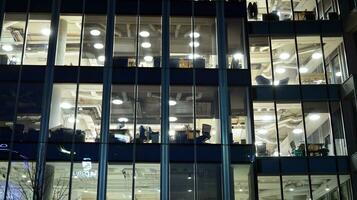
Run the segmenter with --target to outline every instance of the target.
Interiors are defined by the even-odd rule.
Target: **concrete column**
[[[58,37],[56,55],[56,65],[64,65],[65,63],[65,57],[67,41],[67,36],[68,24],[66,20],[62,19],[60,19],[59,26]]]

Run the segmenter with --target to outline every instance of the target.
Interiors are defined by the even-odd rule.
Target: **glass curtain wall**
[[[245,40],[244,36],[245,36],[243,27],[243,23],[242,19],[238,18],[230,18],[226,17],[225,19],[226,23],[227,41],[227,68],[234,69],[247,69],[246,55],[244,45],[245,47]]]
[[[252,200],[253,198],[253,183],[254,185],[253,178],[253,169],[251,165],[247,164],[241,164],[239,165],[232,165],[234,184],[234,199],[237,200]]]
[[[230,120],[232,139],[232,143],[235,144],[251,144],[252,142],[248,120],[247,113],[248,108],[247,99],[247,95],[246,88],[240,87],[232,87],[229,89],[230,99]]]

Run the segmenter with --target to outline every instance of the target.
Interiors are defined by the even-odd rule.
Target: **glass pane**
[[[245,41],[243,29],[243,23],[242,19],[234,18],[226,18],[227,40],[227,62],[227,68],[236,69],[245,69],[247,68],[246,59],[246,55],[244,51],[244,47]]]
[[[175,143],[194,143],[194,138],[193,134],[194,130],[193,112],[193,88],[189,86],[171,86],[170,89],[170,103],[169,101],[170,109],[169,111],[170,115],[169,122],[170,120],[170,128],[169,132],[170,138],[170,142]]]
[[[306,132],[308,148],[308,152],[310,156],[325,156],[330,155],[330,156],[334,155],[333,139],[331,127],[329,110],[328,103],[324,102],[303,102],[306,127]]]
[[[49,142],[72,142],[73,138],[73,134],[75,134],[74,127],[75,118],[76,94],[77,88],[76,84],[54,84],[53,89],[52,95],[50,116],[49,125],[50,132],[49,137]],[[83,142],[84,136],[80,137],[81,136],[80,131],[74,138],[74,142]]]
[[[161,18],[159,17],[148,17],[144,16],[146,17],[140,17],[139,41],[139,61],[138,66],[141,67],[160,67],[161,59],[161,31],[162,33],[161,24]]]
[[[9,176],[9,180],[7,194],[11,199],[32,199],[34,194],[34,191],[36,191],[35,183],[36,163],[35,161],[22,160],[20,161],[13,161],[11,164],[11,168]]]
[[[109,163],[108,167],[107,184],[107,199],[110,200],[132,200],[133,175],[133,167],[131,164],[127,164]]]
[[[195,105],[196,104],[195,108],[196,112],[196,133],[193,135],[196,135],[196,142],[200,144],[201,143],[210,143],[219,144],[221,140],[220,129],[219,110],[218,93],[218,89],[215,87],[210,87],[196,86],[196,96],[195,101],[196,99]]]
[[[303,116],[301,107],[301,103],[278,103],[276,104],[278,123],[279,142],[280,146],[280,156],[305,156],[305,138],[303,122]]]
[[[230,119],[232,135],[232,142],[235,144],[251,144],[250,126],[249,128],[248,126],[247,109],[247,97],[246,90],[245,88],[235,87],[231,87],[229,93],[230,91]]]
[[[252,81],[252,85],[271,85],[272,83],[272,75],[271,62],[270,55],[269,38],[267,37],[250,37],[249,40],[250,53],[251,71]]]
[[[94,162],[91,161],[90,158],[87,158],[80,162],[73,163],[72,185],[71,192],[71,200],[84,199],[96,199],[97,194],[98,170],[98,163]]]
[[[135,134],[134,128],[135,106],[134,85],[112,85],[111,113],[110,118],[111,118],[109,136],[109,143],[132,143],[134,139],[134,132]]]
[[[171,163],[170,166],[170,200],[179,200],[183,199],[188,200],[194,200],[195,193],[194,186],[195,174],[194,176],[193,164],[181,164]]]
[[[221,171],[220,164],[197,164],[197,166],[198,170],[196,175],[197,181],[197,194],[200,200],[201,199],[221,199],[222,196],[221,191],[222,191],[221,184]]]
[[[193,59],[193,64],[195,68],[217,68],[217,62],[216,37],[216,23],[215,18],[207,18],[197,17],[194,22],[195,26],[194,31],[198,37],[192,37],[190,43],[185,45],[193,46],[194,50],[194,53],[190,55],[190,59]]]
[[[51,33],[50,24],[51,15],[47,14],[31,13],[29,17],[26,40],[25,49],[24,61],[22,62],[26,65],[47,65],[47,59],[48,47],[49,37]]]
[[[353,198],[352,190],[352,186],[351,182],[350,175],[340,175],[339,177],[340,181],[340,185],[341,193],[340,191],[341,199],[344,200],[352,200]]]
[[[235,200],[252,200],[253,198],[253,194],[251,194],[255,191],[253,189],[254,187],[254,183],[252,178],[253,176],[253,168],[249,165],[233,165],[234,183]]]
[[[17,84],[15,83],[6,83],[0,85],[0,100],[2,104],[0,111],[0,134],[1,142],[3,143],[10,142],[13,131],[14,125],[13,127],[13,123],[15,115],[15,105],[17,89]],[[22,132],[17,132],[17,129],[15,129],[15,133],[14,138],[21,138]]]
[[[266,102],[267,103],[255,102],[253,104],[254,115],[255,137],[255,143],[257,156],[261,157],[270,156],[279,156],[278,149],[277,139],[276,124],[276,120],[274,108],[274,103]]]
[[[60,200],[64,199],[68,199],[69,195],[69,181],[71,176],[70,173],[71,162],[70,161],[68,162],[48,162],[46,163],[45,172],[45,178],[44,199],[56,199]]]
[[[137,121],[136,122],[136,139],[137,143],[160,143],[160,120],[161,116],[160,112],[161,108],[161,99],[160,86],[138,86],[138,94],[136,114]]]
[[[78,131],[81,131],[81,135],[84,135],[84,137],[81,137],[82,142],[99,142],[100,134],[102,102],[102,85],[86,84],[79,84],[78,108],[78,112],[76,122]]]
[[[338,1],[336,0],[317,0],[318,4],[319,14],[320,19],[329,20],[335,20],[339,18]]]
[[[192,32],[191,18],[187,17],[171,17],[170,20],[170,62],[168,66],[176,68],[193,68],[192,60],[193,56],[192,54],[193,50],[193,45],[191,46],[189,45],[192,39],[196,38],[196,39],[200,37],[200,33],[196,32]]]
[[[280,181],[280,177],[278,176],[258,176],[258,193],[259,199],[270,200],[281,200],[281,194]]]
[[[342,111],[341,112],[340,102],[332,102],[330,103],[331,109],[331,118],[333,126],[333,132],[335,140],[336,155],[339,156],[348,156],[347,147],[345,136],[343,120]]]
[[[317,9],[316,2],[315,0],[293,0],[294,16],[294,20],[314,20],[318,19],[318,13]]]
[[[262,21],[263,19],[263,15],[266,15],[267,11],[266,2],[266,0],[247,0],[247,7],[248,21]]]
[[[132,67],[136,66],[136,62],[137,40],[137,17],[133,16],[116,16],[115,21],[114,49],[113,64],[114,67]]]
[[[135,182],[135,195],[134,199],[137,200],[160,200],[160,164],[150,164],[136,163],[135,168],[135,174],[134,178]]]
[[[57,44],[56,57],[56,65],[77,66],[79,65],[79,56],[81,36],[82,22],[82,15],[70,15],[62,14],[60,17],[58,32]],[[97,33],[92,30],[92,33]]]
[[[106,16],[100,15],[84,15],[84,22],[82,44],[82,49],[81,66],[103,66],[105,59],[105,50],[106,28]]]
[[[313,199],[321,199],[338,200],[340,199],[339,195],[337,177],[336,175],[315,175],[311,176],[311,184]]]
[[[8,152],[6,151],[3,153],[1,153],[0,169],[0,173],[4,175],[2,176],[0,176],[0,183],[1,181],[0,190],[0,194],[2,197],[0,198],[3,198],[5,193],[6,176],[8,168],[8,155],[5,155],[6,153],[8,154]],[[11,199],[10,195],[9,195],[5,198],[7,199]],[[11,190],[11,186],[10,186],[7,188]],[[12,194],[8,192],[7,194]]]
[[[290,85],[299,84],[296,55],[295,46],[295,39],[287,37],[273,37],[271,42],[272,48],[272,55],[274,71],[274,85]]]
[[[343,39],[342,37],[323,37],[324,50],[325,58],[325,62],[327,74],[328,82],[330,84],[340,84],[344,81],[349,77],[347,67],[347,63],[345,58],[346,58],[344,46]]]
[[[291,1],[279,0],[268,0],[269,15],[269,19],[272,20],[282,20],[280,21],[288,20],[292,20],[292,16]]]
[[[0,42],[1,49],[0,50],[0,64],[5,65],[7,64],[12,65],[19,65],[23,62],[21,61],[22,57],[22,52],[24,43],[24,39],[26,19],[26,14],[16,13],[5,13],[4,18],[1,35]]]
[[[310,196],[310,192],[309,181],[308,176],[284,176],[282,177],[283,185],[283,189],[284,199],[287,200],[295,200],[299,199],[303,200],[307,200],[311,199]]]
[[[299,65],[300,63],[299,69],[301,77],[301,84],[325,84],[326,82],[325,77],[325,73],[323,63],[323,59],[320,40],[320,36],[298,36],[297,39],[298,52],[299,60]]]

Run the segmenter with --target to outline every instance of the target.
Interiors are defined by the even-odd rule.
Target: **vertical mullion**
[[[231,200],[233,196],[233,180],[231,171],[230,150],[230,144],[228,119],[229,114],[228,109],[228,87],[226,63],[226,37],[225,18],[224,9],[225,1],[216,1],[216,19],[217,23],[216,32],[217,41],[218,57],[219,89],[219,93],[220,99],[219,104],[220,116],[221,143],[222,153],[222,182],[223,180],[222,187],[222,199],[227,200]]]
[[[169,134],[168,136],[169,128],[169,95],[170,73],[169,68],[170,46],[170,40],[169,36],[170,32],[170,24],[169,26],[170,18],[170,1],[163,0],[162,3],[162,57],[161,80],[161,150],[160,173],[160,199],[163,200],[169,199],[170,195],[169,196],[170,175],[169,177],[170,172],[169,153]]]
[[[103,71],[103,85],[102,108],[101,131],[100,139],[99,162],[98,182],[97,191],[97,199],[104,200],[106,199],[107,175],[108,165],[108,140],[110,120],[110,114],[111,106],[110,102],[111,95],[112,73],[113,47],[113,42],[115,26],[115,0],[107,0],[107,15],[106,30],[105,53],[105,59]]]
[[[6,0],[2,0],[2,2],[0,4],[0,39],[2,34],[2,29],[3,21],[5,17],[4,18],[5,14],[5,4]]]

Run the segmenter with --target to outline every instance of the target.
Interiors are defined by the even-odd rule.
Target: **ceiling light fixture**
[[[196,59],[200,57],[202,57],[198,54],[191,54],[187,57],[190,59]]]
[[[200,43],[195,41],[196,42],[190,42],[189,45],[191,47],[199,47],[200,45]]]
[[[144,60],[147,62],[152,62],[153,60],[153,56],[144,56]]]
[[[149,42],[143,42],[142,44],[141,42],[141,47],[144,48],[150,48],[151,47],[151,43]]]
[[[295,128],[297,129],[293,129],[292,133],[293,131],[293,133],[299,135],[297,134],[302,134],[303,132],[304,131],[300,128]]]
[[[41,31],[41,33],[45,36],[49,36],[51,34],[51,30],[48,28],[43,28]]]
[[[98,36],[102,33],[98,30],[96,29],[94,29],[90,31],[90,34],[93,36]]]
[[[170,106],[174,106],[178,103],[174,100],[169,100],[169,104]]]
[[[341,72],[337,72],[334,74],[338,77],[341,77],[342,75],[342,73]]]
[[[289,191],[292,192],[294,191],[294,188],[289,188]]]
[[[2,46],[2,49],[7,52],[13,51],[13,46],[8,44],[6,44]]]
[[[312,121],[316,121],[320,119],[320,115],[315,113],[311,113],[309,116],[309,119]]]
[[[105,46],[101,43],[96,43],[92,46],[94,46],[94,48],[99,49],[103,49],[104,47]]]
[[[320,59],[322,56],[323,55],[319,52],[316,52],[312,54],[312,58],[316,60],[316,59]]]
[[[270,115],[265,115],[260,118],[264,121],[269,121],[274,120],[274,116]]]
[[[190,38],[199,38],[200,37],[200,33],[196,32],[191,32],[189,35]]]
[[[67,102],[62,102],[60,105],[61,108],[64,109],[70,109],[74,106],[73,105]]]
[[[189,192],[189,193],[193,191],[190,189],[188,189],[187,192]]]
[[[277,67],[279,68],[275,69],[275,72],[278,74],[282,74],[286,72],[286,69],[282,67]]]
[[[128,122],[129,120],[129,119],[124,117],[120,117],[119,119],[118,117],[118,122]]]
[[[301,67],[299,70],[300,73],[303,74],[308,72],[308,68],[304,67]]]
[[[99,56],[98,55],[98,59],[100,62],[104,62],[105,60],[105,56],[103,55]]]
[[[286,52],[284,52],[280,54],[279,57],[281,60],[286,60],[290,58],[290,54]]]
[[[177,121],[177,117],[169,117],[169,122],[173,122]]]
[[[116,105],[120,105],[123,104],[123,101],[119,99],[114,99],[113,98],[112,103]]]
[[[279,80],[275,80],[274,83],[275,87],[276,86],[280,84],[280,81]]]
[[[268,130],[264,129],[260,129],[256,132],[259,134],[264,135],[268,133]]]
[[[237,53],[233,54],[233,59],[235,60],[239,60],[243,59],[244,55],[241,53]]]
[[[139,34],[140,36],[146,38],[150,36],[150,33],[147,31],[141,31]]]

